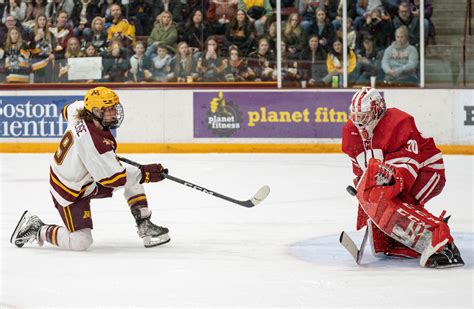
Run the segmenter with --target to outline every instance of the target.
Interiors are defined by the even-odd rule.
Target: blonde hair
[[[80,48],[80,44],[79,40],[75,37],[72,37],[68,39],[65,54],[65,58],[69,58],[82,57],[82,53]],[[71,43],[73,40],[77,41],[77,51],[72,51],[71,48]]]
[[[14,27],[10,29],[9,28],[5,45],[5,49],[16,48],[21,48],[23,44],[23,40],[20,32],[18,28]],[[11,42],[11,33],[12,31],[16,31],[18,34],[18,40],[15,42]]]
[[[291,13],[289,16],[285,25],[285,30],[284,28],[283,34],[286,36],[291,36],[292,34],[299,37],[301,35],[302,31],[300,24],[300,18],[298,14],[299,13]],[[298,19],[298,23],[295,28],[292,26],[291,21],[292,17],[296,17]]]

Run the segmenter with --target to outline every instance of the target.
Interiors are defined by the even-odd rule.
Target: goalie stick
[[[187,181],[168,174],[162,174],[164,178],[168,179],[186,186],[197,190],[202,192],[225,200],[244,207],[249,208],[253,207],[257,205],[263,201],[269,194],[270,190],[269,186],[264,186],[259,189],[250,199],[243,201],[237,200],[227,196]],[[140,168],[141,164],[120,156],[117,156],[117,159],[121,161],[129,164],[136,167]]]
[[[342,231],[340,236],[339,241],[344,248],[352,255],[356,263],[357,263],[359,266],[362,259],[364,252],[365,247],[368,239],[368,227],[369,229],[368,225],[365,230],[364,236],[359,249],[355,243],[349,235],[344,231]],[[346,189],[349,194],[353,196],[357,195],[357,191],[354,187],[350,186],[349,185]]]

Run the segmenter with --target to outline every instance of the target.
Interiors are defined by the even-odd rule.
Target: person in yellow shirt
[[[112,24],[108,30],[108,41],[118,38],[122,40],[124,46],[134,46],[136,36],[135,35],[135,25],[131,24],[125,19],[122,16],[121,8],[119,4],[112,4],[111,7]]]
[[[328,74],[322,79],[324,83],[329,84],[331,81],[333,76],[343,75],[343,55],[342,42],[340,38],[337,38],[332,44],[331,51],[328,53],[326,62]],[[353,82],[356,74],[356,56],[353,50],[349,48],[348,52],[347,65],[348,79],[349,83]],[[339,77],[340,80],[343,77]]]

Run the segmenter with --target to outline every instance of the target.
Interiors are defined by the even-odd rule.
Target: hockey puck
[[[350,195],[355,196],[356,196],[357,192],[357,190],[352,186],[350,185],[346,187],[346,190]]]

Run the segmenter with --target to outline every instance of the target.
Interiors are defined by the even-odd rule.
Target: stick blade
[[[344,248],[352,255],[357,264],[359,264],[358,257],[358,253],[359,251],[356,245],[352,239],[346,232],[342,231],[340,236],[339,241]]]
[[[250,200],[253,206],[255,206],[262,202],[269,194],[270,192],[270,187],[266,185],[265,185],[257,191],[257,192]]]

